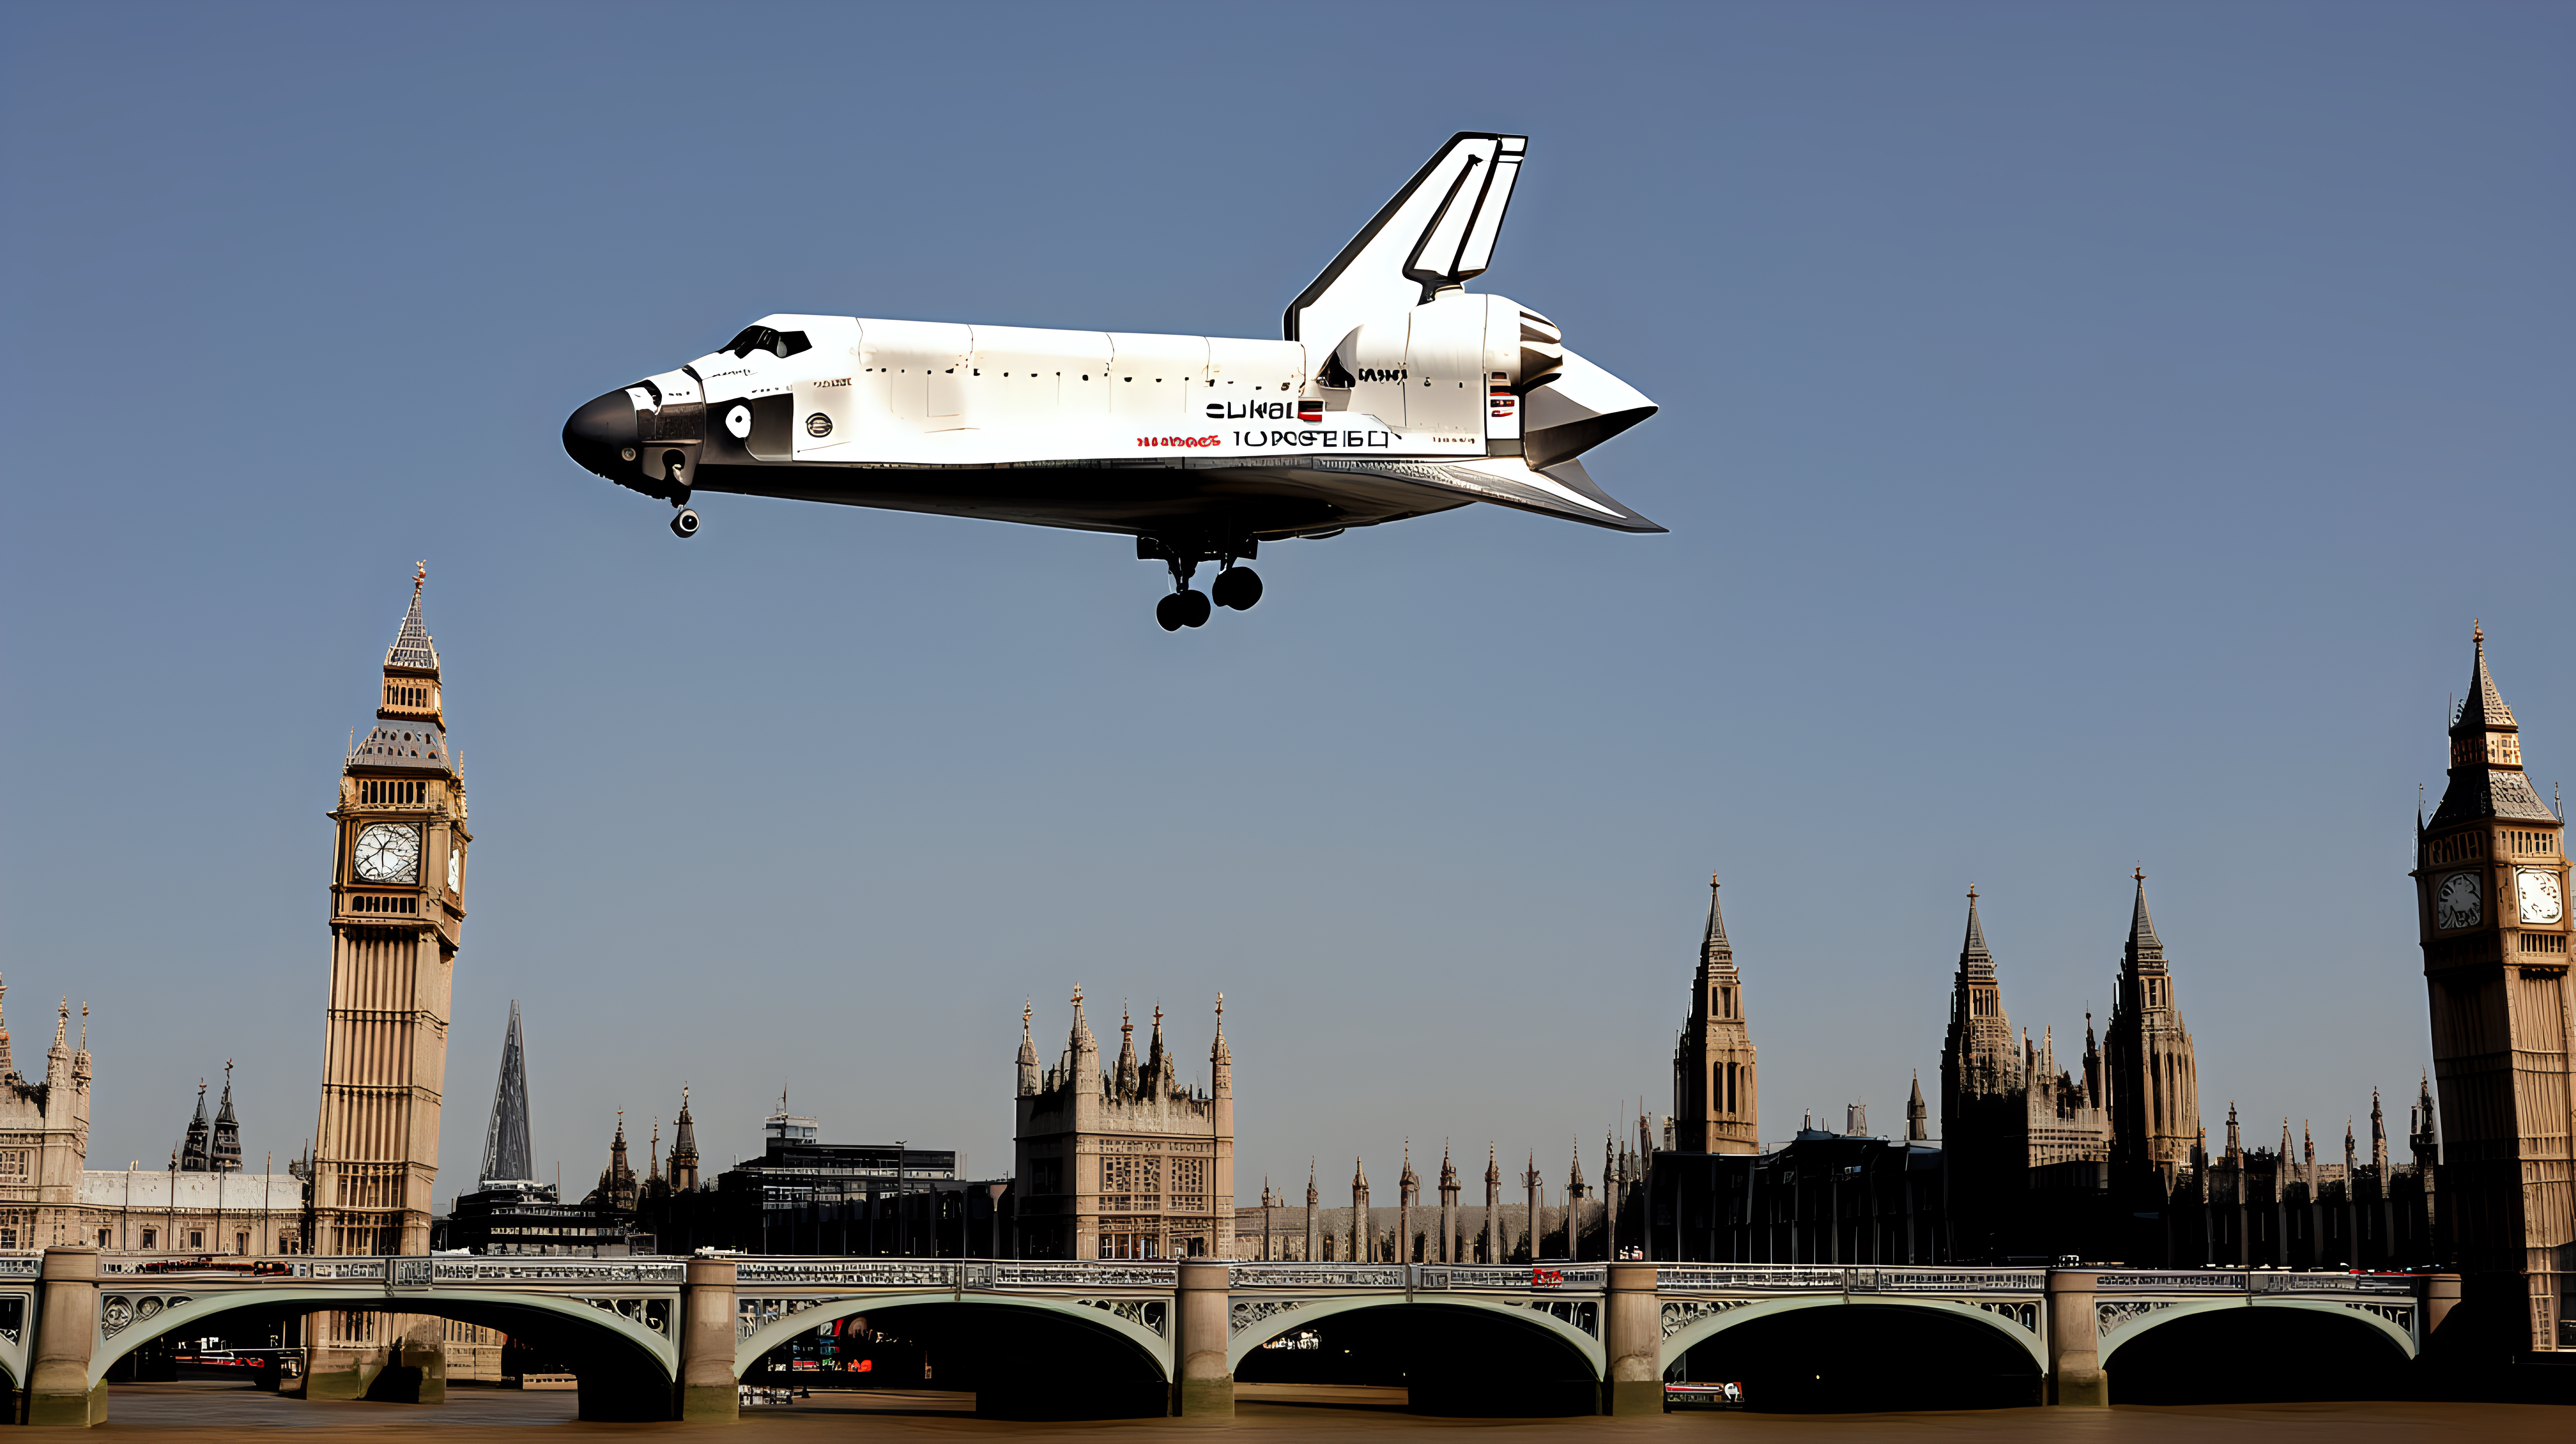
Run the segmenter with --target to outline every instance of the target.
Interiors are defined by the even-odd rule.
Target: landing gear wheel
[[[1248,610],[1261,600],[1263,585],[1257,573],[1248,567],[1234,566],[1225,569],[1216,577],[1210,590],[1214,605],[1240,610]]]
[[[1208,595],[1191,588],[1180,593],[1173,599],[1181,605],[1183,624],[1194,628],[1204,625],[1212,616],[1212,606]]]
[[[1168,632],[1176,631],[1188,623],[1186,619],[1188,609],[1180,593],[1168,594],[1158,601],[1155,611],[1156,620],[1161,627]]]
[[[696,535],[700,527],[700,520],[694,509],[684,507],[674,515],[669,526],[675,536],[685,539]]]

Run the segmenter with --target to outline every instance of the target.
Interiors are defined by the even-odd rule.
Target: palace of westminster
[[[1155,1010],[1141,1057],[1130,1017],[1109,1060],[1075,989],[1065,1044],[1046,1066],[1026,1009],[1014,1085],[1015,1151],[1008,1176],[973,1180],[954,1151],[821,1142],[819,1124],[780,1105],[767,1119],[764,1155],[703,1180],[686,1098],[667,1154],[656,1133],[636,1174],[620,1117],[597,1188],[574,1201],[534,1178],[520,1020],[514,1003],[479,1180],[444,1219],[432,1212],[452,979],[459,961],[472,831],[416,574],[410,608],[384,658],[374,718],[344,758],[339,782],[320,1115],[309,1154],[281,1170],[246,1173],[228,1076],[211,1122],[203,1092],[166,1168],[87,1169],[92,1063],[87,1006],[60,1005],[40,1079],[22,1074],[0,1016],[0,1253],[66,1245],[199,1255],[692,1251],[1120,1258],[1489,1261],[1607,1258],[1842,1264],[2116,1259],[2136,1267],[2457,1268],[2479,1313],[2531,1351],[2576,1350],[2576,1157],[2564,822],[2526,779],[2515,718],[2495,687],[2479,632],[2467,695],[2449,729],[2449,782],[2429,821],[2418,815],[2414,872],[2433,1058],[2394,1137],[2381,1099],[2322,1161],[2307,1127],[2250,1148],[2230,1102],[2219,1140],[2208,1136],[2180,994],[2190,963],[2166,957],[2138,874],[2110,1017],[2061,1065],[2051,1029],[2014,1028],[1971,889],[1934,1092],[1910,1098],[1903,1138],[1874,1136],[1856,1107],[1840,1131],[1808,1125],[1765,1152],[1746,975],[1728,938],[1715,884],[1673,1063],[1672,1113],[1605,1142],[1593,1183],[1578,1152],[1561,1180],[1544,1179],[1536,1156],[1510,1172],[1490,1146],[1473,1202],[1445,1148],[1427,1202],[1409,1150],[1385,1206],[1355,1163],[1348,1204],[1326,1207],[1314,1171],[1295,1201],[1263,1182],[1258,1204],[1237,1203],[1232,1062],[1218,1000],[1204,1089],[1189,1083]],[[434,1320],[336,1313],[306,1321],[314,1380],[367,1375],[395,1350],[444,1355],[451,1378],[495,1368],[496,1335]]]

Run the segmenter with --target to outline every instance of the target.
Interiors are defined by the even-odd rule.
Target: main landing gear
[[[1262,597],[1263,585],[1257,573],[1237,559],[1250,557],[1256,544],[1248,541],[1214,555],[1148,538],[1139,538],[1139,559],[1160,559],[1166,563],[1175,590],[1157,603],[1155,617],[1165,631],[1202,626],[1212,617],[1214,606],[1247,611]],[[1199,561],[1216,559],[1222,567],[1208,593],[1202,593],[1190,585]]]
[[[684,539],[695,536],[700,528],[700,520],[693,508],[683,506],[676,512],[669,525],[674,535]]]

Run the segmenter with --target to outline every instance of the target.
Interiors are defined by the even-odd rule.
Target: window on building
[[[111,1239],[112,1231],[106,1228],[102,1228],[97,1231],[97,1244],[102,1250],[112,1247]]]
[[[156,1250],[158,1246],[158,1229],[147,1227],[141,1230],[141,1248],[146,1251]]]
[[[246,1255],[250,1253],[250,1234],[246,1232],[240,1232],[236,1234],[235,1247],[235,1253]]]
[[[18,1232],[15,1228],[7,1227],[0,1227],[0,1251],[17,1249]]]
[[[205,1246],[204,1240],[205,1236],[203,1230],[190,1230],[188,1234],[188,1248],[192,1251],[202,1251]]]

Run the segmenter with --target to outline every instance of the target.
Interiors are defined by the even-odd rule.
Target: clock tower
[[[464,788],[444,722],[439,659],[420,615],[425,565],[416,572],[410,609],[384,659],[374,725],[347,753],[332,818],[336,836],[330,894],[331,959],[321,1102],[312,1165],[313,1252],[344,1255],[416,1255],[428,1253],[453,965],[459,945],[468,832]]]
[[[2475,1305],[2513,1350],[2576,1350],[2576,1313],[2568,1309],[2564,1258],[2576,1243],[2575,1077],[2571,1077],[2568,878],[2561,815],[2541,800],[2525,774],[2516,723],[2489,674],[2480,628],[2468,692],[2449,731],[2449,781],[2431,823],[2419,822],[2415,879],[2445,1151],[2443,1197],[2468,1305]]]

